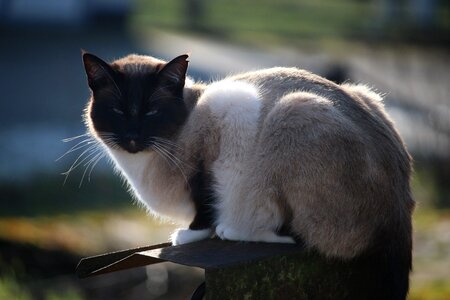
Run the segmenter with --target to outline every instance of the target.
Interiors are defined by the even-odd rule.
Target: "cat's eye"
[[[151,110],[144,115],[148,116],[152,116],[157,114],[158,112],[158,110],[156,109],[152,110]]]
[[[124,114],[122,110],[115,108],[113,108],[113,111],[118,114],[121,115],[123,115]]]

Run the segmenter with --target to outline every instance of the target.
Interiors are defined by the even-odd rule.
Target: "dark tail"
[[[403,232],[397,228],[396,232],[402,232],[402,235],[396,234],[392,232],[380,232],[376,247],[355,260],[358,266],[357,271],[349,277],[352,283],[348,299],[383,299],[402,300],[406,299],[409,288],[409,277],[412,266],[412,244],[411,235],[406,234],[409,230]]]

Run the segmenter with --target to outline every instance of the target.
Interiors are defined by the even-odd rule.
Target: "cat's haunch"
[[[186,76],[188,66],[187,55],[182,55],[167,63],[152,57],[133,55],[108,63],[89,53],[83,53],[83,59],[91,94],[85,117],[89,131],[104,147],[120,172],[127,180],[135,196],[154,214],[186,224],[188,228],[178,230],[172,237],[174,243],[186,243],[211,237],[214,233],[222,239],[249,241],[292,243],[297,240],[327,256],[345,259],[372,259],[374,277],[388,287],[378,294],[379,299],[405,299],[408,290],[412,243],[411,215],[414,207],[410,189],[411,159],[391,120],[386,114],[380,96],[364,86],[348,84],[338,85],[312,73],[294,68],[275,68],[235,75],[210,84],[192,83]]]

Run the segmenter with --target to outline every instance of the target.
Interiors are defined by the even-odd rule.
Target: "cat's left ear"
[[[185,84],[186,73],[188,66],[188,56],[187,54],[181,55],[175,58],[169,62],[160,70],[158,74],[158,78],[161,84],[167,86],[172,86],[176,88],[183,88]]]
[[[110,82],[114,81],[113,76],[114,71],[111,68],[108,63],[107,63],[98,57],[90,53],[88,53],[82,50],[82,57],[88,81],[88,84],[93,91],[103,86],[107,86],[109,84],[113,84]]]

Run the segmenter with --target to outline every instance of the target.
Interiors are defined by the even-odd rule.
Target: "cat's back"
[[[343,87],[318,75],[302,69],[295,68],[275,67],[236,75],[226,79],[238,82],[246,82],[255,86],[258,91],[261,102],[261,122],[283,98],[291,93],[304,92],[315,95],[321,98],[329,100],[331,104],[342,117],[352,119],[355,123],[364,122],[364,118],[354,118],[362,113],[354,113],[354,111],[362,110],[371,113],[367,108],[368,107],[364,99],[353,92],[350,85]],[[383,107],[374,103],[374,114],[378,112]],[[377,101],[372,97],[366,97],[368,102]]]
[[[305,70],[293,67],[289,68],[285,67],[274,67],[240,74],[229,77],[228,80],[248,82],[258,87],[262,98],[278,98],[290,92],[297,91],[314,91],[321,94],[334,91],[339,89],[339,86],[328,80],[320,76]]]
[[[405,151],[403,151],[404,145],[394,127],[393,123],[385,111],[381,96],[364,85],[355,85],[348,83],[339,85],[318,75],[302,69],[294,68],[277,67],[239,74],[231,77],[226,80],[241,82],[246,82],[256,87],[261,103],[260,114],[262,122],[265,118],[280,101],[284,97],[292,93],[303,92],[317,96],[317,99],[325,99],[329,101],[328,106],[332,106],[337,116],[353,123],[355,127],[360,127],[371,138],[375,139],[388,137],[403,155],[405,159],[410,159]]]
[[[259,132],[263,128],[268,116],[281,106],[285,106],[285,110],[279,109],[276,118],[283,119],[283,111],[291,109],[298,110],[299,115],[313,113],[319,106],[330,113],[326,116],[316,115],[317,125],[328,120],[321,119],[332,117],[342,129],[353,129],[348,132],[358,132],[362,139],[372,142],[376,148],[386,147],[398,154],[398,158],[406,171],[409,164],[409,156],[406,151],[403,143],[390,119],[385,112],[381,96],[364,86],[348,84],[339,85],[320,76],[305,70],[294,68],[276,67],[234,75],[211,85],[206,89],[204,95],[200,98],[200,102],[206,103],[215,110],[232,116],[237,109],[243,115],[251,115],[250,119],[255,121]],[[290,94],[306,93],[308,98],[306,102],[301,97],[291,97]],[[300,101],[304,105],[299,105]]]

